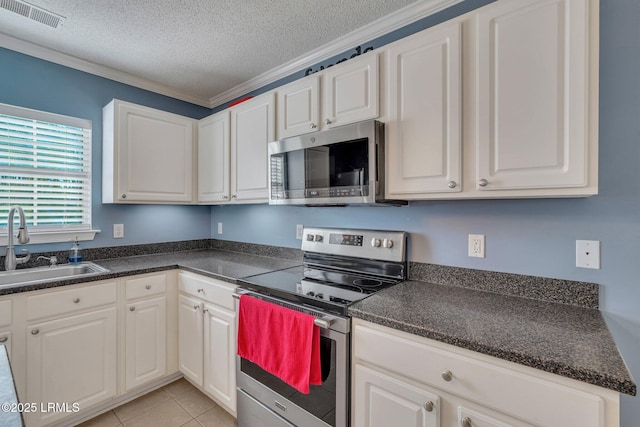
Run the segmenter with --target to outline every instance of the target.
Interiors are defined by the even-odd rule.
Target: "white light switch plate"
[[[600,241],[580,240],[576,240],[576,267],[594,269],[600,269]]]
[[[222,222],[218,222],[217,225],[217,234],[223,234],[223,224]]]
[[[113,224],[113,238],[115,239],[119,239],[124,238],[124,225],[122,224]]]
[[[303,230],[304,226],[301,224],[297,224],[296,227],[296,239],[301,240],[302,240],[303,236]]]

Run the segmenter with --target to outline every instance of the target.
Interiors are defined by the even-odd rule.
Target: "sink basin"
[[[85,277],[108,272],[109,270],[91,262],[85,262],[78,264],[65,264],[54,266],[39,267],[22,269],[11,271],[0,271],[0,289],[12,287],[29,285],[37,283],[41,283]]]

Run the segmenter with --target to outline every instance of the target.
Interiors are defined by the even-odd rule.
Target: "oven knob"
[[[307,234],[306,238],[308,242],[309,241],[314,241],[314,235],[312,234]]]
[[[371,242],[371,246],[374,247],[380,247],[381,245],[381,240],[376,238],[372,238]]]
[[[323,240],[323,236],[321,235],[315,235],[315,241],[318,242],[322,242]]]
[[[315,293],[312,291],[308,291],[306,295],[311,297],[315,296]]]
[[[392,248],[393,246],[393,241],[390,239],[384,239],[382,244],[384,248]]]
[[[318,293],[317,295],[316,293],[316,298],[319,299],[323,299],[323,295],[322,293]]]

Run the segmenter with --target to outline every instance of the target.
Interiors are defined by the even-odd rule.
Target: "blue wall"
[[[72,69],[0,48],[0,103],[8,104],[92,120],[92,152],[93,175],[92,184],[93,202],[92,206],[93,228],[103,230],[92,242],[82,242],[81,247],[100,247],[209,238],[210,209],[206,207],[182,206],[103,205],[101,184],[102,168],[102,107],[115,98],[199,119],[211,113],[208,109]],[[69,243],[46,245],[31,245],[29,249],[34,252],[64,249],[71,247]],[[125,227],[125,239],[112,239],[112,227],[114,223],[122,223]]]
[[[640,245],[640,180],[637,174],[640,156],[640,4],[637,0],[601,0],[600,91],[600,194],[591,198],[579,199],[485,200],[416,202],[405,208],[372,207],[318,208],[251,206],[200,207],[196,206],[129,206],[101,204],[101,163],[102,107],[114,97],[196,118],[207,116],[210,110],[6,50],[0,48],[0,102],[90,119],[93,123],[93,226],[104,231],[92,242],[83,242],[85,248],[206,238],[210,237],[298,248],[301,241],[295,240],[295,224],[326,226],[402,229],[412,233],[411,259],[422,262],[601,283],[602,309],[623,355],[636,379],[640,379],[640,278],[636,250]],[[575,268],[575,239],[601,240],[602,270],[587,270]],[[621,409],[622,427],[635,427],[640,416],[640,399],[623,395]],[[467,237],[468,233],[486,234],[486,259],[467,258]],[[440,18],[470,10],[491,0],[467,0],[455,9],[442,14]],[[126,239],[111,239],[112,223],[124,223]],[[67,243],[31,248],[35,251],[66,249]],[[217,222],[224,222],[224,234],[217,235]],[[428,18],[421,26],[430,26]]]
[[[600,152],[599,195],[581,199],[485,200],[416,202],[405,208],[378,207],[316,208],[261,206],[225,206],[212,208],[212,236],[218,238],[299,248],[300,241],[295,240],[295,224],[407,230],[412,234],[410,258],[415,261],[591,282],[601,284],[601,306],[614,337],[634,377],[640,379],[640,246],[640,76],[640,3],[636,0],[601,0],[600,90],[599,139]],[[576,239],[601,240],[601,271],[575,268],[575,243]],[[640,418],[640,398],[623,395],[621,409],[622,427],[636,427]],[[469,233],[486,234],[486,259],[467,258],[467,237]],[[217,222],[223,222],[223,235],[217,235]]]

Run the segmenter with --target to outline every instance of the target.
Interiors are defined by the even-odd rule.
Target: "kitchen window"
[[[79,240],[92,240],[96,232],[91,230],[91,149],[92,127],[91,121],[82,119],[0,104],[0,243],[6,244],[8,212],[11,206],[21,206],[24,211],[32,243],[46,243],[72,240],[77,236]]]

